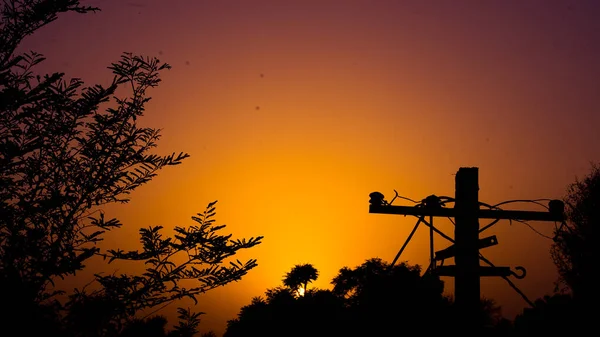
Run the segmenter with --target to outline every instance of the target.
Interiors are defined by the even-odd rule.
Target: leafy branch
[[[101,296],[114,302],[123,304],[117,315],[119,319],[125,319],[144,309],[161,308],[177,299],[190,298],[197,303],[197,296],[207,291],[239,279],[257,265],[255,258],[244,262],[239,260],[227,261],[241,249],[251,248],[261,242],[262,236],[246,239],[233,239],[231,234],[219,234],[226,225],[215,225],[216,201],[208,204],[204,212],[192,217],[196,224],[188,228],[174,227],[175,235],[172,237],[164,237],[162,233],[163,227],[157,226],[140,229],[140,242],[143,249],[134,251],[110,250],[103,256],[111,262],[116,260],[143,261],[147,267],[143,275],[95,275],[102,288],[90,294],[92,296]],[[191,288],[180,287],[181,280],[196,280],[198,285]],[[178,255],[184,256],[184,260],[176,258]]]

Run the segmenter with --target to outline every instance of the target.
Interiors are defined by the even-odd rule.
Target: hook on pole
[[[526,270],[525,268],[521,266],[518,266],[514,269],[521,272],[522,273],[518,274],[514,271],[511,271],[511,273],[515,278],[519,279],[523,279],[526,275]]]

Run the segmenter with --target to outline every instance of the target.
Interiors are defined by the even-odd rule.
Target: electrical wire
[[[439,230],[434,226],[428,222],[424,219],[422,219],[421,222],[422,222],[427,226],[431,228],[431,229],[442,237],[449,241],[453,243],[456,241],[450,237]]]
[[[546,205],[542,204],[541,201],[551,201],[552,199],[543,198],[541,199],[516,199],[504,201],[493,205],[488,204],[483,202],[479,202],[480,205],[490,209],[501,210],[504,210],[498,206],[514,203],[532,203],[545,208],[547,210],[550,208]],[[540,232],[533,227],[527,222],[522,220],[516,219],[508,219],[510,224],[512,224],[512,221],[519,222],[525,225],[537,234],[547,239],[554,240],[556,237],[551,237]],[[483,227],[479,231],[480,233],[498,223],[502,219],[495,219],[495,220]],[[454,198],[446,196],[439,196],[439,198],[444,200],[440,205],[444,205],[449,202],[455,202]],[[403,199],[419,204],[420,203],[407,197],[400,196],[395,189],[396,197],[392,201],[397,197]],[[450,218],[448,218],[454,226],[456,225],[454,221]]]
[[[442,237],[451,242],[454,243],[454,240],[431,224],[427,221],[425,219],[423,216],[421,216],[413,215],[418,218],[420,223],[421,222],[423,223],[427,226],[431,228],[431,229]],[[423,204],[425,200],[424,198],[421,202],[418,202],[412,199],[406,197],[400,196],[396,190],[394,190],[395,194],[396,194],[393,199],[389,202],[390,206],[394,200],[398,198],[410,201],[419,205],[423,205]],[[440,197],[440,199],[447,199],[442,204],[448,201],[453,201],[454,199],[449,197],[443,196]],[[454,225],[454,221],[451,220],[451,221]]]
[[[392,204],[395,199],[398,198],[413,202],[414,203],[419,203],[416,201],[406,197],[400,196],[398,192],[394,188],[395,195],[393,199],[388,203],[391,204]]]
[[[430,221],[428,222],[426,221],[424,216],[416,216],[418,220],[408,237],[398,252],[390,265],[389,270],[393,267],[412,238],[418,228],[419,224],[423,223],[430,228],[430,255],[431,260],[429,265],[425,273],[426,274],[431,270],[435,269],[435,261],[433,256],[434,252],[433,243],[433,234],[434,232],[438,234],[450,242],[454,243],[454,240],[444,233],[436,228],[433,224],[433,219],[430,215]],[[387,204],[390,205],[398,198],[410,201],[418,205],[414,207],[426,207],[426,199],[422,199],[421,203],[406,197],[400,196],[398,192],[394,190],[395,194],[394,198]],[[441,207],[447,202],[455,200],[453,198],[447,197],[438,197],[439,203]]]
[[[514,203],[518,202],[525,203],[533,203],[545,208],[546,209],[548,210],[549,208],[548,206],[541,203],[539,202],[542,201],[552,201],[552,199],[535,199],[531,200],[521,199],[513,199],[515,200],[510,200],[498,203],[498,204],[493,205],[494,207],[498,207],[498,206],[510,203]]]
[[[484,206],[490,209],[503,210],[500,206],[512,203],[532,203],[543,207],[548,210],[550,210],[548,206],[541,203],[541,201],[551,201],[551,199],[535,199],[531,200],[521,199],[515,199],[501,202],[494,205],[491,205],[483,202],[479,202],[479,206]],[[430,227],[431,230],[434,231],[454,244],[454,240],[444,234],[424,219],[424,216],[420,216],[418,222],[394,260],[395,262],[406,246],[421,222]],[[554,222],[556,234],[554,238],[545,235],[534,228],[530,224],[525,221],[517,219],[508,219],[511,225],[513,221],[523,223],[537,234],[548,239],[555,240],[562,228],[564,227],[569,228],[563,220],[559,228],[556,223]],[[501,276],[509,285],[514,290],[532,307],[536,306],[507,276]],[[419,202],[406,197],[400,196],[396,190],[394,190],[395,196],[390,203],[391,204],[394,200],[398,198],[410,201],[420,206],[425,204],[425,199]],[[450,197],[443,196],[438,198],[440,199],[440,206],[444,207],[445,204],[449,202],[455,202],[455,199]],[[498,223],[502,219],[496,219],[479,230],[480,233]],[[479,258],[490,266],[495,267],[493,263],[487,259],[479,252]],[[435,261],[431,261],[425,273],[429,272],[432,268]],[[456,226],[455,221],[448,217],[452,224]],[[440,265],[443,265],[444,260],[442,260]]]
[[[523,199],[515,199],[501,202],[494,205],[490,205],[482,202],[479,203],[491,209],[504,210],[498,206],[513,203],[532,203],[543,207],[547,210],[550,208],[546,205],[543,204],[539,201],[550,201],[553,199],[535,199],[531,200]],[[508,219],[510,224],[512,224],[512,221],[519,222],[525,225],[537,234],[547,239],[554,240],[556,237],[551,237],[542,233],[537,230],[527,222],[522,220],[516,219]],[[495,220],[483,227],[479,231],[480,233],[498,223],[502,219],[495,219]]]
[[[537,234],[547,239],[554,240],[554,238],[546,235],[542,233],[537,230],[532,226],[529,223],[525,222],[521,222],[524,224]]]
[[[491,227],[500,221],[502,219],[495,219],[495,220],[483,227],[479,229],[479,233],[480,233],[487,229]]]

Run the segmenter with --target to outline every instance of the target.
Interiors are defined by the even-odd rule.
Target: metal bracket
[[[454,257],[456,252],[455,251],[456,249],[454,244],[448,247],[435,253],[435,260],[440,261],[449,258]],[[497,237],[495,235],[480,239],[479,240],[479,249],[486,248],[492,246],[499,244],[498,243]]]

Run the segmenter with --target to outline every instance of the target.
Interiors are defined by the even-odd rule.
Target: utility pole
[[[479,189],[478,182],[478,168],[460,168],[456,175],[455,182],[455,226],[454,237],[456,249],[455,258],[455,298],[458,318],[477,317],[480,304],[479,253],[479,222],[477,213],[479,209],[478,194]],[[465,328],[470,325],[458,323]]]
[[[456,322],[463,332],[473,332],[478,327],[473,324],[479,315],[480,305],[480,276],[516,276],[522,279],[508,267],[480,266],[480,258],[479,249],[498,244],[496,237],[492,236],[480,239],[478,234],[489,226],[479,229],[479,219],[500,219],[562,222],[564,218],[564,204],[558,200],[552,200],[549,204],[549,212],[491,209],[481,209],[478,197],[478,167],[463,167],[458,170],[455,180],[455,195],[453,208],[447,208],[437,204],[426,203],[427,200],[440,199],[434,195],[423,200],[422,204],[415,206],[400,206],[392,205],[384,200],[383,194],[376,192],[371,193],[369,213],[411,215],[419,217],[419,222],[396,257],[394,263],[414,233],[420,222],[424,223],[437,233],[454,242],[451,246],[435,253],[435,258],[432,257],[431,271],[438,275],[455,277],[455,290],[454,294],[458,321]],[[455,219],[454,241],[433,227],[433,217],[447,217]],[[435,262],[451,257],[455,257],[455,265],[435,267]],[[429,217],[429,224],[424,218]]]

